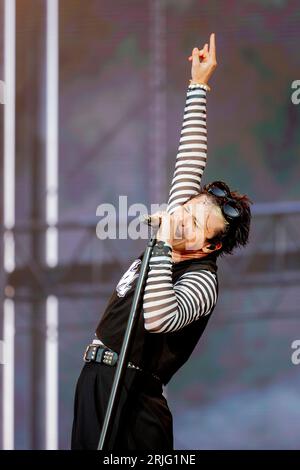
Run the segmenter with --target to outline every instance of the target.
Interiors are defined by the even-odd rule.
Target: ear
[[[206,253],[210,253],[214,251],[219,250],[222,246],[222,242],[213,243],[207,242],[208,243],[204,245],[202,249],[202,251]]]

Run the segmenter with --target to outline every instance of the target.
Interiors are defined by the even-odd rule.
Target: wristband
[[[199,87],[207,91],[211,91],[211,87],[209,85],[202,83],[192,83],[191,84],[192,80],[189,80],[190,84],[189,82],[189,86],[194,85],[199,85]]]

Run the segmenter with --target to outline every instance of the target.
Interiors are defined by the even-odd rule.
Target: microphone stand
[[[127,366],[127,360],[134,337],[134,327],[136,323],[139,305],[143,291],[143,286],[148,272],[148,268],[152,250],[156,242],[156,238],[151,237],[147,244],[143,257],[133,299],[122,346],[119,356],[111,392],[106,412],[100,437],[97,450],[105,450],[108,443],[109,436],[111,432],[114,419],[118,406],[121,390],[124,380],[125,373]]]

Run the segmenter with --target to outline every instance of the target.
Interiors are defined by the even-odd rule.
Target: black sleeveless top
[[[214,307],[208,315],[203,316],[177,331],[166,333],[150,333],[145,329],[142,308],[140,304],[134,339],[129,356],[129,361],[142,368],[159,376],[165,386],[177,370],[188,360],[204,330],[213,311]],[[129,315],[141,262],[143,254],[132,264],[131,274],[131,281],[125,286],[116,289],[109,300],[102,317],[96,329],[96,336],[108,347],[120,354]],[[172,265],[172,273],[173,285],[185,273],[193,271],[207,270],[217,274],[216,254],[212,253],[204,258],[198,259],[181,261]],[[218,293],[218,278],[217,280],[217,295]]]

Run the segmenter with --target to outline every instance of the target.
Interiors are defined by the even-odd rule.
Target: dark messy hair
[[[214,252],[217,256],[221,256],[225,254],[233,254],[233,250],[238,247],[244,246],[248,243],[251,219],[251,215],[250,204],[253,203],[247,195],[240,194],[238,191],[231,191],[226,183],[222,181],[215,181],[202,187],[198,195],[193,197],[198,197],[203,194],[205,194],[211,199],[213,203],[221,207],[224,200],[224,198],[217,197],[207,191],[212,184],[216,183],[220,183],[227,188],[230,194],[230,197],[236,201],[237,205],[241,212],[241,214],[237,221],[233,220],[226,224],[223,230],[218,232],[211,238],[208,241],[215,244],[218,242],[222,242],[222,247]]]

